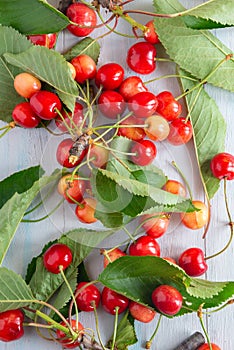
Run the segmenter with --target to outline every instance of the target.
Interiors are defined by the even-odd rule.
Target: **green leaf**
[[[135,332],[134,325],[134,320],[128,312],[127,312],[119,323],[117,329],[117,331],[115,345],[114,349],[119,350],[127,350],[129,346],[135,344],[138,340]],[[112,338],[108,341],[108,345],[107,346],[111,347],[112,343],[113,335]]]
[[[66,60],[69,61],[73,59],[75,57],[81,54],[85,54],[89,56],[90,56],[97,64],[100,53],[100,47],[99,42],[89,37],[86,37],[80,41],[70,49],[66,52],[63,54]]]
[[[201,176],[209,198],[211,199],[219,188],[219,180],[213,176],[210,167],[210,161],[216,154],[224,151],[225,145],[226,123],[216,103],[206,92],[203,87],[199,90],[197,89],[187,95],[186,96],[186,101],[191,118],[190,118],[193,126],[194,136],[194,141],[196,153],[200,169]],[[181,79],[182,85],[184,91],[191,89],[199,83],[186,79]],[[180,73],[184,76],[190,76],[184,71],[180,69]]]
[[[78,94],[77,87],[71,75],[70,70],[65,59],[61,54],[57,52],[41,46],[36,45],[21,53],[17,54],[6,53],[4,57],[9,63],[20,68],[24,71],[31,73],[39,79],[45,82],[51,86],[56,89],[59,96],[64,103],[72,112],[74,109],[75,101]]]
[[[187,28],[182,18],[172,18],[170,19],[156,18],[155,23],[159,37],[169,56],[182,68],[200,80],[204,80],[213,85],[232,91],[234,91],[234,59],[224,60],[232,51],[224,45],[213,35],[208,31],[201,31]],[[156,12],[167,13],[182,12],[184,9],[177,0],[168,0],[167,2],[156,0],[154,0]],[[222,61],[223,63],[213,74],[211,74]]]
[[[24,34],[37,34],[52,33],[57,32],[65,28],[69,24],[69,20],[67,17],[43,0],[20,0],[20,7],[19,5],[19,1],[15,0],[7,1],[9,0],[0,0],[0,24],[13,27],[19,31]]]
[[[21,193],[16,193],[1,207],[0,212],[1,221],[0,222],[1,241],[0,250],[0,264],[2,264],[9,247],[19,225],[23,217],[25,212],[33,200],[37,195],[41,189],[57,178],[57,175],[50,176],[45,176],[37,181],[35,181],[31,188]]]
[[[31,301],[35,299],[29,287],[25,282],[22,277],[14,272],[3,267],[0,267],[0,278],[1,282],[0,293],[0,313],[8,310],[21,308],[29,305]]]
[[[189,27],[193,29],[203,30],[212,29],[229,27],[229,25],[225,25],[220,23],[215,22],[211,20],[207,20],[202,18],[198,18],[191,16],[184,16],[182,18],[187,27]]]
[[[26,37],[22,35],[14,29],[9,27],[0,26],[0,82],[1,80],[0,89],[0,119],[5,122],[12,122],[12,112],[15,106],[19,103],[26,100],[19,96],[13,86],[14,76],[20,72],[19,69],[8,64],[3,58],[3,54],[7,52],[14,53],[19,53],[26,50],[33,45],[32,43],[26,39]]]

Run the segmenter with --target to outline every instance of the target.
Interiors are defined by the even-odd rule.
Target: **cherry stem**
[[[181,78],[193,81],[197,81],[198,80],[190,77],[189,77],[177,74],[172,74],[168,75],[165,75],[149,80],[145,82],[144,81],[144,85],[146,85],[153,82],[158,81],[162,79],[173,78]]]
[[[68,190],[69,192],[69,188],[67,188],[65,192],[67,197],[72,201],[72,203],[76,204],[77,205],[81,208],[84,208],[84,205],[79,202],[72,197],[69,193]]]
[[[118,317],[119,307],[117,307],[119,306],[115,307],[115,319],[114,326],[113,339],[112,343],[111,350],[114,350],[115,349],[115,345],[117,333],[118,321]]]
[[[131,240],[132,241],[135,243],[135,238],[134,237],[125,226],[123,226],[123,230],[124,230]]]
[[[192,201],[193,199],[191,188],[185,176],[181,170],[178,166],[175,161],[172,161],[171,163],[172,165],[177,171],[183,180],[186,185],[187,188],[189,193],[190,200]]]
[[[152,344],[152,342],[156,335],[158,331],[159,327],[161,323],[162,317],[164,315],[160,314],[156,327],[154,331],[149,340],[149,341],[146,342],[145,349],[150,349]]]
[[[51,194],[54,190],[55,186],[52,186],[48,192],[47,193],[45,197],[36,205],[31,209],[24,213],[24,217],[25,216],[31,213],[40,207],[48,197],[50,197]]]
[[[209,349],[212,350],[212,346],[210,341],[208,333],[204,324],[203,319],[202,306],[201,306],[198,311],[197,314],[199,318],[201,326],[204,332],[207,342],[209,346]]]
[[[231,213],[229,208],[227,196],[227,180],[228,179],[224,178],[224,194],[225,204],[227,215],[229,220],[230,232],[230,237],[227,243],[224,248],[219,251],[216,253],[212,255],[205,258],[205,260],[208,260],[217,256],[221,254],[228,249],[228,248],[232,242],[234,234],[234,223],[232,219]]]
[[[96,326],[96,330],[99,342],[103,350],[107,350],[102,341],[100,332],[99,325],[98,316],[96,307],[95,302],[91,302],[92,307],[93,305],[94,310],[95,322]]]
[[[128,12],[130,11],[123,11],[122,6],[114,6],[111,10],[113,14],[117,16],[117,17],[121,17],[121,18],[129,23],[132,27],[133,28],[137,28],[141,30],[144,34],[148,29],[149,28],[145,26],[138,22],[128,15]]]
[[[9,126],[5,127],[7,128],[3,128],[5,129],[0,136],[0,138],[4,137],[12,128]]]
[[[202,90],[202,86],[201,85],[195,97],[191,106],[190,108],[188,104],[187,103],[188,110],[188,114],[185,119],[185,124],[187,123],[191,116],[191,114],[196,104],[198,98]]]
[[[172,60],[167,58],[163,58],[155,57],[154,59],[155,61],[164,62],[175,62]]]
[[[136,153],[126,152],[121,151],[114,149],[110,148],[112,147],[105,146],[99,143],[95,142],[93,142],[93,144],[99,146],[99,147],[107,150],[110,151],[116,152],[120,154],[129,156],[136,155]]]
[[[21,222],[28,223],[34,223],[42,221],[46,219],[52,215],[62,204],[64,201],[64,199],[62,199],[48,214],[38,219],[33,220],[27,219],[22,219]]]
[[[73,181],[76,174],[80,168],[87,164],[91,161],[95,159],[95,157],[91,157],[93,158],[88,159],[77,166],[73,171],[71,175],[71,182]]]

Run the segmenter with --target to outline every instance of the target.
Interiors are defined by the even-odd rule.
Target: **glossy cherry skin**
[[[71,161],[70,154],[69,152],[72,148],[74,144],[73,140],[69,138],[67,138],[60,142],[57,149],[56,156],[58,163],[64,167],[68,168],[72,168],[76,166],[81,163],[83,159],[87,153],[87,150],[83,150],[80,156],[75,162]]]
[[[56,109],[60,111],[61,111],[62,107],[62,106],[61,102],[57,95],[49,91],[43,90],[41,90],[31,96],[30,100],[30,104],[33,110],[39,117],[43,119],[48,120],[54,119],[57,115],[57,113]]]
[[[107,161],[108,163],[109,155],[109,150],[106,149],[102,147],[102,146],[101,142],[100,144],[94,144],[91,146],[90,155],[90,161],[95,167],[100,168],[105,168]]]
[[[154,20],[152,20],[145,24],[146,27],[148,27],[148,31],[146,31],[144,35],[144,39],[148,42],[152,44],[156,44],[160,43],[160,41],[157,34],[155,30],[154,24]]]
[[[94,215],[95,215],[95,213],[97,202],[94,198],[86,198],[81,202],[81,206],[77,206],[75,212],[76,215],[79,220],[83,223],[90,224],[96,222],[97,220]]]
[[[26,98],[30,98],[34,93],[38,92],[41,88],[41,81],[32,75],[26,72],[23,73],[21,73],[15,76],[14,83],[14,87],[18,94],[23,97]]]
[[[167,138],[170,131],[169,123],[168,123],[166,119],[160,116],[156,115],[153,115],[146,118],[145,123],[147,125],[144,129],[146,134],[151,140],[156,141],[162,141],[166,139]]]
[[[16,309],[14,310],[10,310],[0,313],[0,341],[7,342],[14,341],[21,338],[24,334],[23,323],[24,319],[24,315],[22,311],[20,309]]]
[[[102,92],[98,99],[98,106],[103,115],[111,119],[115,119],[118,115],[121,115],[124,111],[126,106],[125,103],[124,99],[121,94],[115,91],[111,90],[107,90]]]
[[[110,262],[110,261],[112,262],[123,256],[126,256],[126,252],[125,254],[121,249],[117,248],[114,249],[109,251],[108,252],[108,258],[109,258],[108,260],[106,256],[104,256],[104,262],[103,260],[104,269]]]
[[[145,231],[147,235],[154,238],[158,238],[162,236],[167,231],[169,223],[169,217],[166,215],[162,213],[157,213],[153,214],[146,214],[141,217],[140,222],[143,223],[142,227]]]
[[[106,287],[105,286],[102,292],[101,299],[102,305],[104,309],[106,312],[111,314],[114,315],[116,314],[116,309],[114,308],[118,307],[118,314],[120,314],[124,312],[127,308],[129,304],[129,299],[122,295]]]
[[[57,38],[57,34],[55,33],[50,33],[50,34],[32,35],[27,36],[27,37],[34,45],[38,45],[47,47],[47,48],[51,49],[55,46]]]
[[[155,289],[152,294],[152,301],[155,306],[157,310],[166,315],[171,316],[177,314],[180,310],[182,306],[183,300],[183,298],[181,294],[177,289],[172,286],[168,285],[161,285]]]
[[[120,127],[117,134],[120,136],[126,137],[134,141],[139,141],[143,140],[146,135],[144,129],[140,127],[134,127],[136,126],[128,127],[122,127],[124,125],[135,125],[144,123],[140,119],[133,116],[131,116],[127,118],[122,122],[120,124],[121,127]]]
[[[233,180],[234,178],[234,156],[231,154],[223,152],[216,155],[212,158],[210,165],[210,167],[214,177],[221,179],[225,178],[228,180]]]
[[[195,230],[195,229],[199,229],[203,227],[207,224],[209,217],[209,212],[207,207],[203,202],[199,201],[192,201],[192,203],[197,209],[201,209],[198,211],[196,211],[188,213],[181,213],[181,220],[184,225],[189,228]]]
[[[39,125],[40,121],[41,121],[39,117],[34,113],[29,102],[22,102],[15,106],[15,107],[12,113],[12,117],[16,124],[22,127],[27,128],[33,128]]]
[[[160,247],[158,243],[157,243],[155,239],[149,236],[141,236],[134,242],[130,245],[129,250],[129,255],[134,256],[149,256],[147,255],[154,256],[160,256]]]
[[[69,130],[69,128],[74,130],[77,127],[75,126],[79,127],[83,121],[84,117],[83,112],[83,107],[80,103],[76,102],[75,104],[74,113],[72,114],[71,112],[67,112],[64,110],[61,111],[62,117],[61,116],[57,116],[55,120],[55,123],[58,128],[63,132],[68,132]]]
[[[70,32],[76,36],[81,37],[89,35],[94,29],[97,23],[97,19],[95,11],[86,5],[81,3],[72,3],[68,8],[66,14],[67,16],[70,20],[79,25],[75,25],[71,24],[67,26],[67,28]]]
[[[72,258],[72,253],[69,247],[64,244],[59,243],[55,243],[47,249],[43,256],[43,263],[46,269],[50,272],[54,274],[56,274],[60,273],[60,271],[59,267],[62,266],[63,271],[64,270],[72,263],[73,256]]]
[[[197,350],[210,350],[210,347],[208,343],[204,343],[204,344],[200,346]],[[221,348],[215,344],[213,343],[211,343],[212,349],[213,350],[221,350]]]
[[[130,152],[136,154],[131,156],[131,161],[138,165],[143,166],[145,166],[151,164],[155,158],[157,153],[157,150],[155,145],[152,141],[146,140],[141,140],[143,141],[136,142],[132,147]]]
[[[130,301],[129,306],[129,311],[132,317],[140,322],[144,323],[148,323],[152,321],[154,318],[156,314],[156,312],[155,311],[145,306],[133,301]]]
[[[94,310],[94,306],[92,306],[92,302],[96,303],[95,304],[95,307],[98,308],[100,301],[101,297],[101,293],[95,285],[90,285],[86,287],[84,286],[89,282],[80,282],[77,286],[75,292],[75,297],[77,305],[79,310],[87,312],[90,312]],[[78,291],[82,290],[81,291],[81,292]]]
[[[58,186],[58,190],[59,194],[63,196],[69,203],[74,203],[83,201],[83,197],[86,187],[85,181],[80,179],[79,178],[78,176],[74,176],[73,180],[71,180],[71,174],[67,174],[62,177],[59,181]]]
[[[141,78],[137,76],[131,76],[127,78],[126,78],[121,84],[119,88],[119,92],[123,97],[125,101],[127,101],[132,97],[138,93],[146,91],[148,91],[147,87],[144,84]]]
[[[71,63],[74,67],[76,71],[76,74],[75,79],[78,83],[82,84],[87,80],[89,79],[90,80],[94,78],[96,74],[97,70],[95,61],[89,56],[84,54],[83,54],[76,57],[71,60]]]
[[[71,322],[71,326],[74,331],[78,334],[78,338],[73,343],[71,338],[66,338],[66,334],[62,331],[61,330],[57,330],[56,333],[57,339],[60,344],[62,344],[63,348],[67,349],[71,349],[79,347],[80,343],[81,343],[82,337],[84,333],[83,331],[84,329],[83,325],[79,322],[78,323],[78,329],[76,323],[77,323],[75,319],[72,319]],[[62,320],[61,325],[66,326],[65,321],[64,323]]]
[[[178,195],[182,197],[186,197],[186,190],[183,184],[176,180],[168,180],[164,185],[162,188],[164,190],[171,193]]]
[[[144,91],[146,92],[141,92],[135,95],[128,100],[128,106],[129,110],[133,112],[134,116],[141,118],[146,118],[152,115],[156,110],[158,104],[156,96],[152,93],[148,91]]]
[[[177,101],[175,99],[171,92],[167,91],[163,91],[156,96],[158,101],[157,112],[162,116],[169,121],[173,121],[174,119],[178,118],[181,113],[182,109],[181,104]]]
[[[115,63],[108,63],[103,65],[98,69],[95,80],[96,84],[99,88],[101,86],[106,90],[114,90],[118,88],[122,82],[124,78],[124,69],[119,64]]]
[[[202,275],[207,271],[208,267],[204,258],[204,252],[199,248],[193,247],[195,248],[190,248],[186,250],[181,254],[179,258],[178,263],[181,268],[185,270],[186,273],[190,276],[197,277]]]
[[[189,142],[193,135],[193,131],[192,126],[190,120],[186,121],[185,118],[178,118],[174,120],[173,120],[170,125],[170,130],[169,134],[167,138],[168,142],[169,142],[174,145],[177,146],[185,144]]]
[[[156,63],[155,59],[156,55],[156,51],[155,47],[151,44],[147,42],[139,42],[130,47],[127,54],[127,63],[130,68],[131,69],[136,72],[140,74],[149,74],[153,72],[154,71],[156,67]]]

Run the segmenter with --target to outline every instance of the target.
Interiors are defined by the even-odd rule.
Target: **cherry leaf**
[[[90,56],[97,64],[99,56],[100,52],[100,47],[99,42],[89,37],[86,37],[80,41],[70,49],[63,54],[66,60],[69,61],[75,57],[79,55],[84,54]]]
[[[29,0],[20,0],[20,7],[18,0],[5,1],[7,0],[0,0],[0,24],[13,27],[19,31],[24,34],[35,34],[54,33],[59,31],[65,28],[69,23],[69,19],[65,15],[58,11],[52,6],[45,1],[41,0],[27,1]]]

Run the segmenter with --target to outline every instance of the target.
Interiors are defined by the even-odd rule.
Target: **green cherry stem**
[[[125,152],[110,148],[110,147],[102,145],[102,144],[95,142],[93,142],[93,144],[99,146],[101,148],[105,149],[109,151],[115,152],[120,154],[130,156],[135,155],[135,153]]]
[[[181,78],[193,81],[197,81],[198,80],[190,77],[189,77],[177,74],[172,74],[168,75],[165,75],[149,80],[145,82],[144,81],[144,85],[146,85],[153,82],[158,81],[162,79],[175,78]]]
[[[208,333],[204,324],[203,318],[202,307],[202,305],[198,310],[197,314],[202,328],[206,338],[207,342],[209,346],[209,350],[212,350],[212,346],[210,341]]]
[[[135,238],[134,237],[125,226],[123,226],[123,230],[124,230],[131,240],[131,241],[135,242]]]
[[[156,327],[154,331],[149,340],[149,341],[146,342],[145,349],[150,349],[152,344],[152,342],[156,335],[158,331],[159,327],[161,323],[162,317],[164,315],[160,314]]]
[[[114,350],[115,348],[115,344],[117,335],[118,319],[118,315],[119,307],[117,307],[119,306],[115,307],[115,318],[114,327],[113,338],[112,343],[111,350]]]
[[[191,188],[186,178],[181,170],[178,166],[175,161],[172,161],[171,163],[172,165],[177,171],[183,180],[186,185],[187,188],[189,193],[189,196],[192,202],[193,199],[193,197],[192,193]]]
[[[28,223],[34,223],[42,221],[46,219],[52,215],[62,204],[64,201],[64,199],[62,199],[48,214],[38,219],[33,220],[27,219],[22,219],[21,222]]]
[[[95,322],[96,326],[96,330],[99,342],[103,350],[107,350],[103,343],[102,338],[101,340],[101,335],[100,331],[99,326],[98,316],[96,307],[95,302],[91,302],[92,307],[93,305],[94,310]]]

